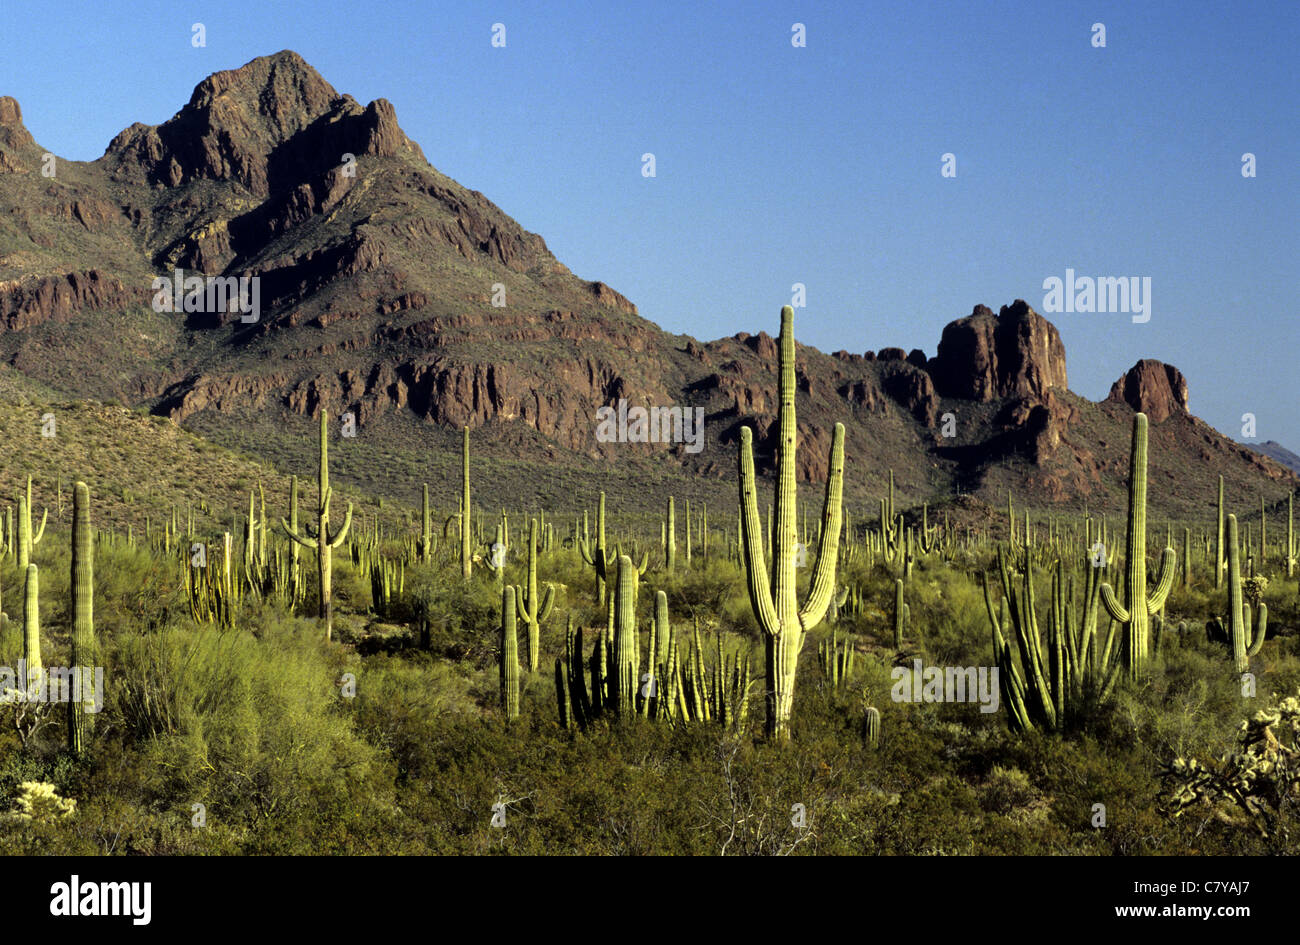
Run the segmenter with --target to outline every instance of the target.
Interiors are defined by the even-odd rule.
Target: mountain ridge
[[[43,153],[23,125],[19,103],[0,97],[0,360],[44,384],[94,399],[117,399],[210,431],[263,414],[272,426],[352,410],[364,437],[386,415],[403,414],[443,429],[523,424],[560,451],[546,460],[584,471],[631,454],[666,456],[670,469],[722,481],[735,474],[732,445],[742,424],[754,425],[759,466],[770,466],[774,449],[775,340],[763,330],[702,342],[662,331],[614,288],[578,277],[489,199],[439,173],[400,128],[391,104],[379,98],[365,106],[338,92],[297,54],[286,50],[204,78],[179,112],[158,126],[135,123],[118,134],[95,162],[59,162],[55,179],[40,177]],[[1057,329],[1021,299],[996,313],[982,305],[944,327],[934,358],[892,347],[860,355],[798,346],[801,479],[824,479],[831,423],[848,421],[850,455],[863,457],[875,476],[890,465],[914,494],[1021,491],[1031,500],[1108,499],[1114,477],[1126,475],[1125,411],[1144,410],[1157,431],[1167,428],[1172,468],[1227,466],[1230,481],[1273,494],[1294,487],[1295,474],[1226,439],[1187,412],[1187,381],[1176,368],[1143,358],[1119,378],[1104,401],[1093,403],[1068,391],[1065,349]],[[597,442],[596,409],[618,401],[704,408],[711,449],[696,457],[683,449]],[[149,307],[151,281],[177,270],[208,276],[256,276],[264,303],[258,322],[244,325],[234,313],[159,313]]]

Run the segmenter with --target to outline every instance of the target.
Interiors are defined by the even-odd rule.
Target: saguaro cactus
[[[462,461],[462,491],[460,517],[460,550],[462,575],[465,580],[469,580],[472,572],[471,533],[471,506],[469,452],[469,429],[467,425],[463,430]]]
[[[433,536],[428,484],[424,482],[422,492],[422,507],[420,557],[422,562],[428,563],[432,560],[433,550]]]
[[[31,476],[28,476],[25,495],[20,495],[18,501],[18,537],[17,564],[20,572],[24,572],[32,557],[35,545],[41,541],[47,523],[48,509],[44,510],[39,528],[33,533],[32,522]]]
[[[1294,533],[1294,525],[1293,506],[1294,492],[1288,495],[1288,516],[1286,561],[1287,577],[1293,577],[1296,563],[1296,549]]]
[[[893,620],[894,634],[894,647],[897,651],[903,648],[903,640],[909,621],[910,611],[904,597],[904,581],[900,578],[895,581],[895,596]]]
[[[1242,583],[1240,573],[1240,554],[1238,546],[1238,523],[1235,515],[1228,515],[1226,528],[1227,574],[1229,596],[1226,629],[1233,654],[1234,672],[1241,674],[1249,671],[1249,657],[1258,654],[1266,636],[1268,612],[1267,605],[1261,600],[1258,604],[1258,626],[1252,626],[1250,608],[1243,600]]]
[[[519,716],[520,696],[516,608],[516,588],[507,585],[502,591],[502,604],[500,662],[500,682],[502,706],[508,719],[513,720]]]
[[[676,524],[674,499],[671,495],[667,500],[664,543],[665,570],[669,574],[673,574],[675,570],[676,556]]]
[[[76,679],[84,680],[88,671],[93,671],[94,655],[93,592],[93,543],[89,512],[89,492],[86,483],[77,481],[74,488],[72,554],[70,569],[70,586],[72,593],[72,616],[71,667]],[[94,714],[85,710],[84,692],[75,691],[69,703],[68,722],[68,745],[75,754],[82,751],[93,727]]]
[[[778,482],[774,514],[773,561],[771,578],[764,559],[750,427],[742,427],[739,457],[739,473],[745,567],[752,609],[765,637],[767,690],[767,733],[780,741],[788,738],[798,659],[806,633],[821,622],[834,592],[839,538],[842,521],[842,492],[844,457],[844,425],[837,423],[834,428],[818,550],[809,596],[803,608],[799,606],[796,589],[798,540],[796,524],[796,480],[795,343],[793,333],[793,309],[788,305],[781,309],[780,349]]]
[[[1217,528],[1215,584],[1216,589],[1222,587],[1226,567],[1224,546],[1225,536],[1224,495],[1224,480],[1222,474],[1218,478],[1217,507]]]
[[[639,642],[636,622],[635,607],[638,582],[638,570],[628,555],[621,555],[618,560],[617,583],[614,598],[611,605],[615,615],[614,630],[614,652],[617,711],[621,717],[628,718],[635,712],[639,680]]]
[[[23,656],[26,673],[26,683],[29,693],[39,687],[43,674],[40,639],[39,598],[39,579],[37,565],[29,564],[26,569],[25,597],[23,615]]]
[[[301,553],[301,548],[298,542],[290,542],[290,582],[291,610],[303,599],[305,591],[300,557]],[[291,477],[289,527],[294,533],[298,532],[299,520],[298,478],[296,474]]]
[[[1146,415],[1139,412],[1134,415],[1131,449],[1126,549],[1125,607],[1119,603],[1108,583],[1103,583],[1100,588],[1102,602],[1112,619],[1125,626],[1127,631],[1127,645],[1124,652],[1124,663],[1128,678],[1135,681],[1145,675],[1150,646],[1149,635],[1150,616],[1161,610],[1171,589],[1176,571],[1176,555],[1172,548],[1166,547],[1163,552],[1154,590],[1148,596],[1146,558],[1146,503],[1148,423]]]
[[[585,533],[579,544],[580,553],[585,563],[593,567],[597,577],[596,594],[599,605],[605,606],[609,571],[616,562],[616,555],[607,552],[606,547],[605,520],[605,494],[602,490],[599,499],[596,544],[592,547]]]
[[[548,617],[552,609],[555,593],[554,585],[548,584],[544,595],[539,595],[537,554],[538,522],[535,518],[530,523],[527,582],[525,586],[516,586],[518,613],[527,627],[529,672],[538,672],[540,649],[540,626]]]
[[[878,709],[872,706],[867,706],[864,712],[863,727],[863,738],[865,743],[872,748],[878,747],[880,731],[880,714]]]
[[[317,555],[320,590],[319,617],[325,624],[327,641],[332,638],[332,549],[337,547],[344,541],[351,525],[353,510],[351,503],[348,504],[343,525],[332,535],[329,528],[329,508],[332,497],[332,490],[329,484],[328,459],[328,423],[326,410],[322,409],[320,418],[317,527],[315,536],[302,535],[282,518],[281,523],[284,532],[293,542],[316,551]]]

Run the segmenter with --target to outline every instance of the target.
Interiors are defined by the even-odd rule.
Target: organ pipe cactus
[[[1002,616],[995,611],[986,576],[982,576],[986,609],[992,629],[994,657],[1010,727],[1015,731],[1028,731],[1041,726],[1048,730],[1062,729],[1080,705],[1107,701],[1123,666],[1113,646],[1113,631],[1103,650],[1095,645],[1100,591],[1100,567],[1088,568],[1082,616],[1076,623],[1072,597],[1067,591],[1058,561],[1054,566],[1046,648],[1041,636],[1034,582],[1032,556],[1027,556],[1020,589],[1013,587],[1006,548],[998,547],[998,563],[1003,596]],[[1018,663],[1003,630],[1012,634],[1020,657]]]
[[[844,458],[844,425],[834,425],[818,551],[809,597],[801,608],[797,599],[796,469],[795,348],[792,307],[784,306],[781,312],[780,349],[778,480],[774,515],[773,560],[771,576],[764,558],[750,427],[742,427],[739,457],[739,479],[743,526],[744,560],[751,606],[765,637],[767,733],[778,741],[788,739],[798,659],[807,632],[821,622],[835,590],[837,556],[842,517],[842,493]]]
[[[539,595],[538,584],[538,523],[535,518],[530,523],[527,582],[524,586],[516,586],[518,613],[527,629],[529,672],[537,672],[540,654],[540,625],[550,616],[555,596],[555,585],[548,584],[544,595]]]
[[[571,699],[568,678],[564,659],[556,656],[555,665],[555,682],[560,724],[563,729],[570,730],[574,727],[574,714]]]
[[[518,719],[520,708],[520,686],[517,638],[516,597],[515,588],[507,585],[502,592],[502,612],[500,628],[500,655],[499,670],[502,707],[508,720]]]
[[[569,702],[572,716],[580,728],[585,728],[593,715],[593,707],[591,698],[586,687],[583,651],[583,634],[572,613],[568,621],[566,636],[566,673],[569,689]]]
[[[72,553],[70,569],[70,586],[72,594],[72,613],[71,664],[74,673],[83,674],[82,665],[90,670],[94,662],[93,583],[93,543],[89,512],[89,492],[86,483],[79,481],[74,486],[72,541]],[[92,730],[94,714],[85,710],[84,693],[74,692],[74,697],[69,701],[68,724],[68,743],[72,753],[81,753]]]
[[[1150,643],[1149,630],[1150,616],[1161,610],[1172,586],[1176,570],[1176,556],[1173,549],[1166,547],[1163,552],[1153,592],[1147,593],[1146,532],[1147,446],[1147,416],[1139,412],[1134,415],[1131,451],[1124,590],[1125,601],[1122,605],[1107,582],[1100,586],[1101,601],[1112,619],[1128,628],[1123,662],[1130,681],[1136,681],[1146,674]]]
[[[329,508],[333,493],[329,483],[328,458],[328,430],[327,411],[322,408],[320,417],[317,525],[315,535],[303,535],[282,518],[281,523],[284,532],[293,542],[316,551],[320,588],[319,617],[325,624],[327,642],[332,638],[332,550],[342,544],[350,528],[353,512],[352,504],[348,503],[343,525],[333,534],[329,528]],[[230,561],[227,553],[227,567]]]
[[[852,676],[856,654],[852,639],[846,635],[841,646],[838,632],[833,632],[830,638],[823,641],[819,647],[819,660],[823,673],[829,682],[832,689],[837,690],[846,685]]]

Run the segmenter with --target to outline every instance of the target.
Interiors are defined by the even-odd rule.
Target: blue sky
[[[1300,2],[1162,2],[649,3],[99,3],[6,3],[6,41],[0,45],[0,93],[17,97],[36,140],[66,159],[94,159],[127,124],[167,120],[206,75],[285,48],[297,50],[341,93],[393,101],[399,121],[437,169],[486,195],[546,243],[577,275],[610,283],[665,329],[706,339],[763,328],[771,333],[796,281],[807,285],[807,308],[797,312],[797,337],[826,351],[919,347],[932,356],[943,325],[982,302],[995,309],[1020,297],[1043,312],[1044,278],[1078,275],[1151,277],[1151,318],[1141,325],[1124,313],[1046,313],[1065,338],[1071,389],[1095,400],[1140,356],[1167,360],[1188,375],[1192,411],[1239,439],[1243,412],[1256,415],[1259,440],[1275,439],[1300,452],[1300,95]],[[190,45],[195,21],[206,25],[206,49]],[[956,155],[957,177],[939,175],[944,153]],[[1241,176],[1245,152],[1256,154],[1257,178]],[[492,25],[506,25],[506,48],[491,47]],[[656,178],[641,176],[641,155],[655,154]],[[807,47],[790,44],[795,22],[806,25]],[[1106,25],[1106,48],[1091,45],[1095,22]]]

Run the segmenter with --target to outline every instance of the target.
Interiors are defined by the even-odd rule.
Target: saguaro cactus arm
[[[286,536],[298,544],[311,549],[316,550],[319,546],[318,541],[314,538],[308,537],[301,535],[282,517],[281,522],[282,529]]]
[[[842,494],[844,463],[844,445],[845,429],[842,423],[835,423],[818,550],[809,597],[799,612],[799,620],[805,631],[821,622],[834,594],[840,532],[842,524]]]
[[[349,531],[353,516],[353,506],[349,501],[345,514],[344,520],[334,537],[329,543],[330,547],[338,547],[345,539]]]
[[[778,635],[782,627],[772,598],[769,574],[763,550],[763,534],[758,507],[756,478],[752,450],[752,430],[744,426],[741,431],[740,456],[740,490],[743,548],[751,603],[756,620],[767,634]]]

